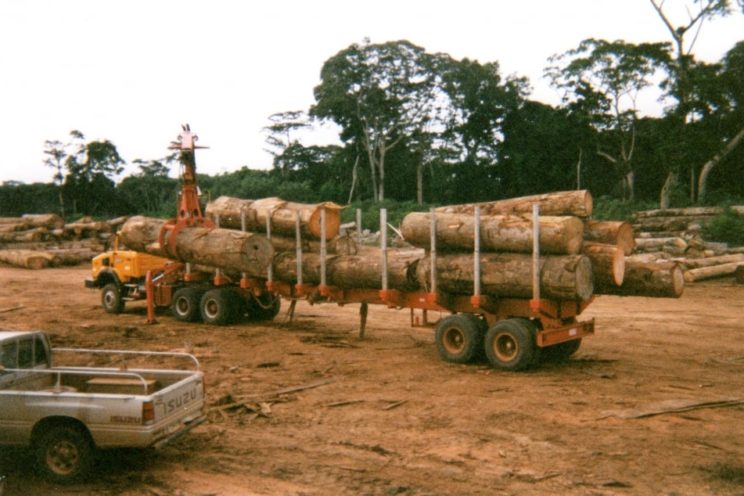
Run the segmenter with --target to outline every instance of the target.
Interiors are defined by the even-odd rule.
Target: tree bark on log
[[[725,255],[696,259],[687,259],[681,262],[683,269],[688,270],[712,266],[728,263],[744,262],[744,254],[738,253]]]
[[[598,286],[604,286],[609,285],[622,286],[625,272],[625,256],[623,250],[616,245],[593,243],[584,243],[583,250],[583,254],[589,258],[592,264],[592,269],[594,276],[594,284]]]
[[[486,251],[532,253],[533,247],[533,229],[531,217],[511,215],[488,215],[480,218],[481,250]],[[582,221],[576,217],[540,216],[540,249],[542,253],[557,254],[578,254],[581,250],[584,229]],[[450,250],[473,250],[474,244],[475,221],[473,215],[450,213],[436,213],[436,221],[437,249]],[[431,213],[414,212],[406,215],[401,225],[401,232],[405,240],[417,247],[430,248],[431,232]]]
[[[21,268],[34,269],[41,269],[51,266],[53,260],[52,256],[47,253],[31,250],[21,250],[0,250],[0,261],[13,266]]]
[[[626,258],[625,275],[622,287],[610,286],[603,286],[596,288],[595,293],[600,294],[627,296],[666,297],[678,298],[682,295],[684,288],[684,277],[683,272],[679,264],[672,262],[665,262],[645,263]]]
[[[349,255],[353,255],[357,253],[357,247],[355,241],[349,236],[338,236],[333,239],[327,241],[326,249],[328,254]],[[275,253],[288,252],[292,252],[296,250],[296,238],[287,236],[277,236],[272,234],[271,243],[274,248]],[[302,247],[303,253],[320,253],[320,241],[302,238]]]
[[[531,214],[534,202],[540,205],[540,214],[554,216],[574,216],[584,218],[588,217],[592,214],[593,204],[591,193],[587,190],[576,190],[541,194],[488,202],[447,206],[437,208],[436,212],[449,213],[456,213],[472,215],[475,206],[480,206],[482,215]]]
[[[584,240],[597,243],[616,245],[621,249],[626,256],[631,254],[636,244],[632,225],[626,222],[618,221],[606,221],[589,220],[585,222]]]
[[[590,259],[582,255],[569,255],[565,256],[549,256],[540,258],[540,297],[561,300],[588,300],[593,292],[593,279]],[[532,298],[532,256],[524,254],[505,253],[501,254],[481,254],[481,289],[483,294],[494,296],[522,298]],[[441,291],[460,294],[473,294],[474,271],[473,256],[468,254],[452,254],[437,256],[437,288]],[[422,289],[431,289],[430,270],[432,260],[428,256],[419,261],[417,268],[417,279]]]
[[[27,221],[30,227],[42,227],[50,229],[61,228],[64,226],[64,221],[58,214],[47,213],[49,214],[24,214],[21,218],[26,221]]]
[[[636,238],[636,246],[639,251],[653,251],[662,249],[673,249],[674,251],[683,252],[688,246],[687,242],[683,239],[678,237],[674,237],[670,238]]]
[[[290,202],[277,198],[269,198],[257,200],[248,200],[223,196],[207,204],[206,214],[213,218],[219,214],[220,226],[235,229],[241,229],[241,211],[245,210],[246,224],[246,230],[265,233],[267,211],[271,211],[271,223],[272,233],[288,236],[294,236],[296,231],[296,214],[300,213],[302,234],[313,239],[320,239],[321,230],[320,225],[321,210],[326,209],[326,239],[329,240],[338,235],[341,221],[340,216],[340,211],[343,207],[332,202],[326,202],[315,204],[306,204]]]
[[[697,225],[705,225],[715,217],[711,216],[678,216],[676,217],[653,217],[640,219],[636,220],[633,226],[635,230],[643,232],[654,231],[687,231]]]
[[[740,206],[720,207],[695,207],[683,208],[661,209],[637,212],[633,215],[637,218],[652,217],[664,217],[691,216],[695,217],[720,215],[725,212],[728,208],[739,214],[744,214],[744,205],[738,205]]]
[[[0,223],[0,233],[7,233],[19,231],[23,231],[29,229],[29,224],[25,221],[21,219],[17,219],[17,222],[12,222]]]
[[[24,231],[18,231],[6,233],[0,233],[0,242],[11,243],[15,243],[38,242],[44,240],[48,232],[46,228],[42,227],[38,227]]]
[[[381,289],[382,267],[381,257],[345,255],[327,257],[327,285],[345,289]],[[405,291],[415,290],[419,287],[416,278],[416,266],[420,256],[413,256],[409,253],[388,250],[388,280],[389,288]],[[274,256],[274,279],[293,284],[298,281],[296,253],[286,252]],[[320,284],[320,255],[313,253],[303,254],[302,272],[304,284]]]
[[[53,266],[73,266],[89,262],[99,253],[90,249],[82,248],[72,248],[70,249],[50,249],[46,251],[53,259]]]
[[[734,274],[738,269],[738,267],[744,266],[744,262],[732,262],[722,264],[691,269],[684,273],[684,278],[686,282],[695,282],[707,279],[726,276]]]
[[[228,229],[192,227],[183,228],[178,232],[175,245],[176,253],[170,254],[158,244],[159,232],[166,221],[138,216],[130,218],[120,229],[120,239],[128,247],[133,250],[176,259],[180,261],[222,269],[228,272],[248,274],[257,277],[266,277],[268,267],[273,257],[273,249],[267,238],[256,233],[242,232]],[[167,235],[164,242],[169,243]]]

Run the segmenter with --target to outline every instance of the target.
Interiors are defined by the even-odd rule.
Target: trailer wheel
[[[493,367],[510,371],[517,371],[526,369],[534,363],[537,356],[536,341],[536,328],[533,323],[526,319],[513,318],[496,323],[487,331],[485,339],[485,350],[487,358]]]
[[[55,483],[68,483],[83,478],[92,465],[94,448],[87,431],[69,425],[57,425],[48,430],[39,440],[36,446],[36,457],[38,465],[44,476]]]
[[[185,287],[179,289],[174,293],[171,305],[171,312],[177,320],[185,322],[194,322],[200,319],[200,303],[203,292],[196,288]]]
[[[581,338],[561,343],[544,348],[541,351],[543,360],[547,362],[559,362],[567,360],[579,349],[582,341]]]
[[[267,292],[259,296],[254,296],[246,302],[246,309],[249,319],[253,321],[272,321],[278,314],[281,307],[281,298],[279,295]]]
[[[235,295],[231,290],[220,288],[207,291],[201,298],[200,303],[200,311],[203,321],[208,324],[217,325],[225,325],[234,321],[238,308]]]
[[[472,361],[477,355],[479,350],[482,349],[483,325],[476,316],[468,314],[451,315],[443,319],[436,326],[435,340],[439,354],[446,361],[456,363],[466,363]]]
[[[118,284],[114,283],[109,283],[104,286],[101,293],[102,306],[105,311],[112,314],[118,314],[123,312],[125,304],[121,294],[121,290]]]

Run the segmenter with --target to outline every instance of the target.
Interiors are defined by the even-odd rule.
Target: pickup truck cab
[[[91,466],[96,449],[123,447],[161,447],[206,420],[203,375],[195,356],[184,353],[149,352],[52,348],[48,336],[40,331],[25,332],[0,330],[0,445],[28,446],[35,450],[36,460],[42,473],[55,482],[66,482],[82,477]],[[139,368],[56,366],[57,357],[68,353],[73,358],[85,354],[135,362]],[[156,359],[169,363],[185,360],[191,365],[187,368],[144,368],[139,364]]]

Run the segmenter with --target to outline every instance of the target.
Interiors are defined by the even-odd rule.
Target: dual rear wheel
[[[215,325],[225,325],[233,323],[247,316],[250,320],[271,320],[278,314],[281,302],[279,296],[268,293],[246,300],[235,290],[231,288],[217,288],[206,290],[195,287],[184,287],[179,289],[174,293],[171,305],[171,311],[176,319],[185,322],[195,322],[201,320],[208,324]]]
[[[499,369],[511,371],[524,370],[544,360],[565,360],[579,349],[581,340],[575,340],[544,348],[537,348],[536,341],[538,328],[533,321],[523,318],[512,318],[503,320],[488,328],[484,320],[472,314],[460,314],[447,317],[439,322],[436,328],[435,340],[439,352],[444,360],[455,363],[468,363],[483,353],[492,366]]]

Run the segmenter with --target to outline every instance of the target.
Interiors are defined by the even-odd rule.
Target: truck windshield
[[[17,368],[17,345],[16,341],[13,341],[4,343],[0,349],[0,363],[3,367],[8,368]]]

